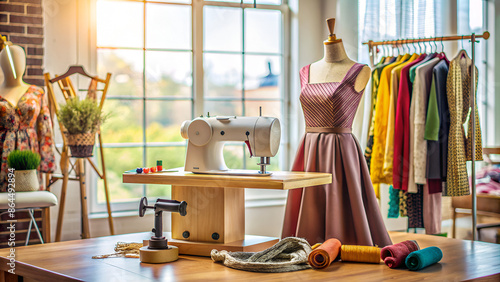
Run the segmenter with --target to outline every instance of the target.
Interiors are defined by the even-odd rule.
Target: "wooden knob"
[[[334,34],[335,20],[335,18],[329,18],[326,20],[329,31],[329,34],[332,35]]]
[[[486,40],[489,39],[490,35],[491,34],[487,31],[486,30],[483,34],[483,38]]]

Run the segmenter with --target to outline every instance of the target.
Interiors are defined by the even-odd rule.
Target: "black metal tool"
[[[162,211],[171,212],[176,212],[183,216],[187,215],[187,203],[184,201],[181,202],[174,200],[157,199],[156,203],[152,206],[148,206],[148,202],[146,197],[144,197],[140,200],[139,211],[139,216],[142,217],[144,216],[147,209],[151,209],[155,211],[155,226],[153,231],[156,235],[152,236],[148,246],[149,249],[168,249],[167,240],[163,235],[162,218]]]

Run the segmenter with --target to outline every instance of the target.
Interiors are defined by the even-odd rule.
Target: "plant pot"
[[[40,187],[39,181],[38,180],[37,173],[35,169],[31,169],[33,170],[16,170],[14,171],[15,181],[15,189],[18,193],[19,192],[38,191]]]
[[[66,133],[67,140],[71,153],[71,157],[82,158],[92,157],[93,153],[93,148],[95,141],[95,131],[94,133],[72,134]]]

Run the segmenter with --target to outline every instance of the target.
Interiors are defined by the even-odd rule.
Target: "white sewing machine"
[[[270,164],[270,157],[275,156],[278,151],[280,143],[281,131],[280,123],[277,118],[269,117],[247,117],[225,116],[219,116],[210,118],[197,118],[191,121],[184,121],[181,127],[181,133],[182,137],[189,140],[188,142],[185,166],[185,171],[190,171],[194,173],[217,174],[246,175],[270,175],[271,173],[266,171],[266,166]],[[250,152],[250,156],[260,157],[260,171],[252,170],[236,170],[228,169],[223,158],[223,151],[224,143],[228,141],[240,141],[246,143]]]

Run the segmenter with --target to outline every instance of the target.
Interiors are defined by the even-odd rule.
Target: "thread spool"
[[[313,268],[318,269],[326,268],[335,260],[338,255],[341,247],[341,243],[338,239],[332,238],[326,241],[318,247],[314,248],[314,250],[309,254],[308,258],[308,262]]]
[[[356,262],[375,263],[380,263],[380,248],[371,246],[346,245],[341,245],[341,260],[344,261]]]

